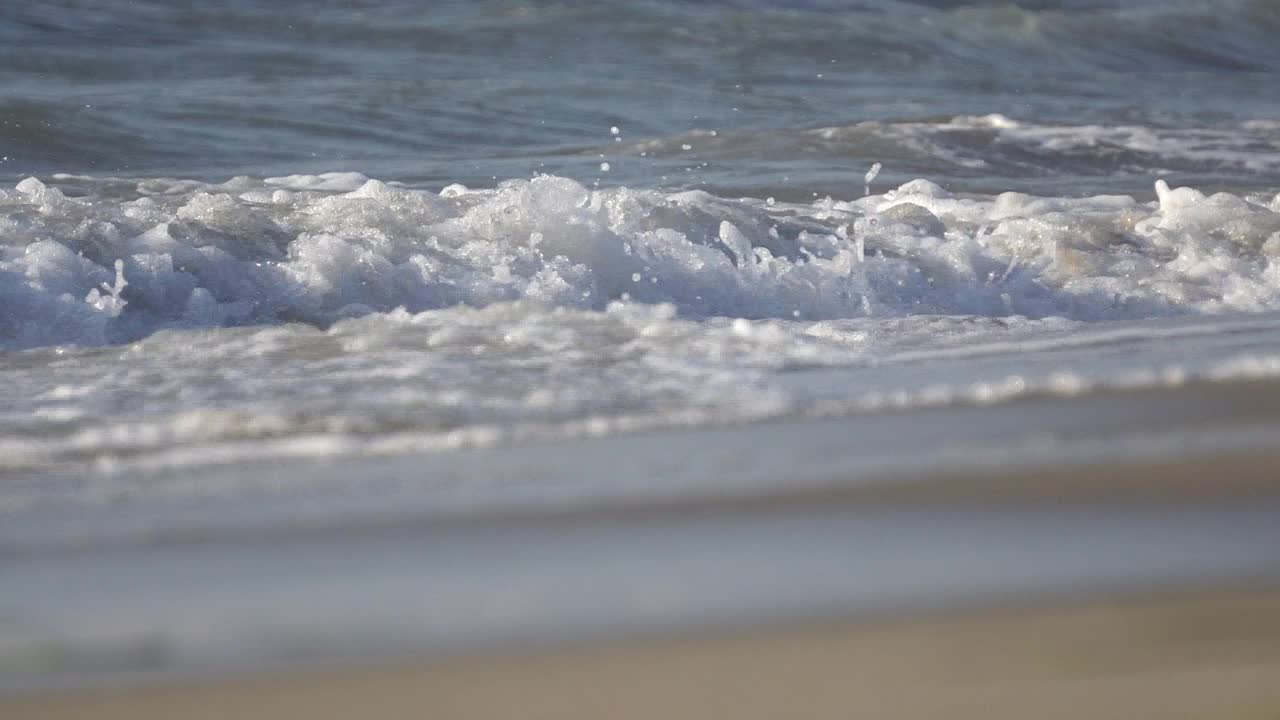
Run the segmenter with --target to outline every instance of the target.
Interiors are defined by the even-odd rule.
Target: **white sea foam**
[[[1079,199],[1026,196],[958,197],[923,179],[862,199],[798,204],[630,189],[591,190],[563,177],[508,181],[493,190],[421,191],[349,174],[205,183],[146,179],[121,193],[122,181],[61,177],[55,186],[31,178],[0,194],[0,338],[10,350],[0,380],[0,472],[26,474],[78,468],[117,470],[185,466],[252,458],[393,453],[787,416],[996,401],[1024,395],[1266,374],[1275,364],[1267,352],[1208,351],[1173,357],[1157,353],[1079,365],[1076,348],[1114,345],[1157,334],[1216,336],[1246,320],[1197,321],[1196,316],[1278,309],[1280,220],[1277,203],[1159,185],[1156,203],[1116,195]],[[846,373],[822,383],[802,368]],[[21,504],[17,485],[3,501]]]
[[[522,300],[553,306],[600,310],[625,294],[635,302],[672,304],[680,316],[820,319],[938,314],[1056,316],[1087,320],[1272,308],[1278,299],[1274,258],[1280,251],[1280,207],[1230,195],[1163,188],[1155,205],[1124,197],[1040,198],[1010,193],[988,198],[960,198],[923,179],[852,202],[826,201],[802,205],[727,200],[696,192],[670,193],[625,189],[591,190],[565,178],[539,177],[477,192],[453,187],[439,194],[393,186],[355,174],[257,179],[239,178],[217,186],[147,180],[130,199],[70,196],[31,177],[0,193],[0,298],[0,343],[11,350],[57,344],[91,345],[139,338],[161,329],[300,321],[325,326],[344,318],[403,307],[411,311]]]

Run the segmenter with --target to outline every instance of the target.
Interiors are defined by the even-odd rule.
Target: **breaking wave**
[[[923,179],[852,201],[824,199],[807,204],[716,197],[702,192],[588,188],[570,179],[548,176],[505,182],[487,191],[451,186],[438,193],[384,183],[355,173],[257,179],[242,177],[220,184],[158,179],[131,181],[60,177],[48,184],[31,177],[0,193],[0,343],[10,350],[62,344],[97,345],[135,340],[160,330],[300,322],[325,327],[343,319],[399,309],[415,311],[518,301],[599,312],[615,301],[671,305],[678,316],[803,320],[924,315],[1059,317],[1084,321],[1276,308],[1280,293],[1280,201],[1276,197],[1212,194],[1157,183],[1158,201],[1143,203],[1131,197],[1045,198],[1012,193],[958,197]]]

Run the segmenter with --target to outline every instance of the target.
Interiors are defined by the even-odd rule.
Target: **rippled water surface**
[[[1049,193],[1148,192],[1153,172],[1202,187],[1275,185],[1280,169],[1275,73],[1280,64],[1280,9],[1270,0],[985,3],[981,2],[394,2],[52,2],[7,4],[0,14],[0,173],[12,178],[57,172],[218,178],[345,170],[437,187],[456,182],[478,186],[542,171],[590,182],[672,188],[702,187],[723,194],[847,194],[857,191],[867,164],[882,161],[887,184],[925,176],[954,190],[1036,190]],[[602,154],[612,167],[607,175],[597,170]],[[996,113],[1014,122],[976,121]]]

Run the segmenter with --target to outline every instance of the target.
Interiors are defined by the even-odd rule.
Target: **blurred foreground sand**
[[[174,683],[162,686],[19,695],[0,701],[0,717],[33,719],[290,718],[426,717],[437,718],[652,718],[656,717],[821,718],[1241,718],[1280,718],[1280,587],[1241,587],[1072,603],[960,612],[950,616],[838,622],[429,662],[395,662],[377,666]]]
[[[0,718],[134,720],[256,718],[321,720],[377,717],[598,719],[707,718],[919,718],[956,720],[1001,718],[1141,720],[1147,718],[1280,719],[1280,582],[1273,578],[1246,583],[1156,588],[1120,595],[1097,591],[1036,601],[1011,599],[946,612],[885,614],[837,620],[768,624],[665,637],[648,637],[418,660],[407,659],[337,667],[175,680],[94,689],[34,690],[0,696]],[[1066,466],[941,475],[916,482],[795,488],[767,496],[684,500],[679,505],[592,512],[592,522],[611,522],[620,517],[660,519],[675,514],[770,513],[784,507],[802,512],[840,502],[862,507],[1078,504],[1101,508],[1269,502],[1280,496],[1280,451],[1193,453],[1165,460],[1073,463]],[[1280,415],[1280,383],[1263,382],[1185,387],[1164,394],[1203,414],[1211,427],[1271,420]],[[579,516],[572,512],[547,522],[568,522]],[[1122,398],[1133,403],[1145,399],[1138,393]]]

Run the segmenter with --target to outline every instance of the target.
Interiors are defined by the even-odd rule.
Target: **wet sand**
[[[24,694],[0,700],[0,716],[33,719],[158,720],[162,718],[332,718],[379,717],[486,718],[822,717],[933,718],[1280,718],[1280,587],[1238,587],[1062,604],[1008,607],[940,616],[800,625],[429,662],[402,661],[371,666],[50,694]]]
[[[220,674],[61,690],[29,689],[0,694],[0,717],[48,719],[350,718],[364,716],[422,716],[436,718],[872,717],[877,718],[1280,718],[1280,576],[1265,572],[1255,580],[1180,582],[1108,590],[1105,584],[1075,592],[996,597],[977,604],[816,616],[578,641],[506,645],[464,653],[239,674]],[[463,545],[499,528],[529,540],[586,528],[585,537],[608,538],[599,528],[696,527],[725,518],[763,529],[762,519],[792,516],[810,521],[844,508],[857,513],[971,506],[1013,515],[1040,508],[1150,509],[1155,508],[1248,507],[1280,499],[1280,451],[1265,449],[1189,453],[1182,457],[1111,462],[1084,460],[1059,466],[945,473],[909,482],[804,485],[779,492],[536,513],[522,518],[500,514],[386,529],[388,547],[449,539],[455,521],[464,527]],[[1194,409],[1172,423],[1202,420],[1213,426],[1265,422],[1280,412],[1280,384],[1267,382],[1185,387],[1157,395]],[[1102,401],[1147,406],[1145,392]],[[1049,408],[1089,407],[1101,400],[1085,398]],[[1126,548],[1140,537],[1122,536]]]

